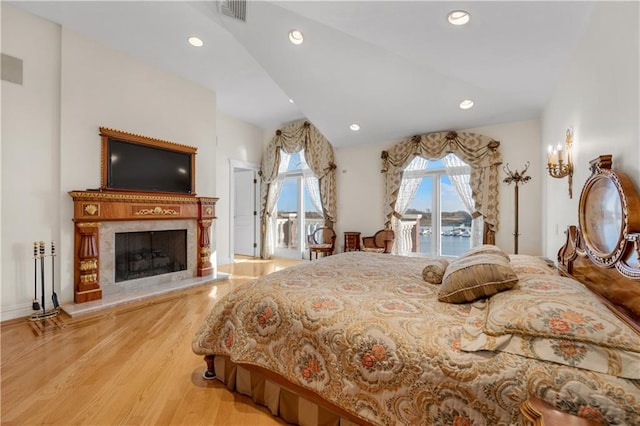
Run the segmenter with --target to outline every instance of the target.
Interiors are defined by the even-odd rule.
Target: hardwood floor
[[[201,322],[219,298],[234,287],[248,280],[302,262],[284,259],[263,260],[240,257],[234,264],[219,266],[220,271],[231,273],[230,281],[200,287],[78,318],[71,318],[65,314],[41,324],[22,319],[1,323],[1,356],[0,373],[1,395],[0,418],[2,425],[231,425],[279,425],[286,424],[246,397],[230,392],[217,380],[208,381],[201,378],[205,365],[203,358],[191,352],[191,341]]]

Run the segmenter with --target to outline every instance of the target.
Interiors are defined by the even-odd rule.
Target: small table
[[[355,251],[361,251],[360,242],[360,238],[361,232],[344,232],[344,252]]]

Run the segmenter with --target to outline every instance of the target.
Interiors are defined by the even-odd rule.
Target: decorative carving
[[[145,193],[123,192],[91,191],[70,191],[69,194],[73,199],[79,199],[103,202],[105,201],[116,202],[163,202],[167,201],[175,203],[193,203],[199,200],[217,200],[217,198],[209,198],[175,195],[161,195]]]
[[[99,208],[97,204],[85,204],[83,208],[83,212],[90,216],[94,216],[99,210]]]
[[[568,228],[566,244],[558,251],[558,267],[563,274],[573,277],[602,297],[604,302],[620,317],[640,333],[640,252],[640,197],[631,179],[622,172],[611,169],[610,156],[601,156],[590,163],[594,174],[588,178],[582,190],[579,205],[579,227],[572,226]]]
[[[81,275],[80,277],[80,280],[82,284],[89,284],[93,283],[97,281],[97,273],[92,273],[90,274]]]
[[[198,148],[191,146],[177,143],[141,135],[117,130],[104,127],[100,127],[99,130],[101,136],[113,137],[117,139],[139,142],[146,144],[150,144],[167,149],[171,149],[186,152],[196,152]]]
[[[209,274],[213,271],[213,267],[210,261],[211,250],[210,245],[210,228],[212,224],[212,219],[202,219],[198,221],[198,248],[199,256],[197,270],[199,276],[204,276]]]
[[[190,250],[197,263],[197,276],[210,276],[214,271],[210,258],[212,252],[209,234],[215,215],[215,205],[219,198],[137,192],[95,191],[69,191],[70,196],[74,199],[75,238],[74,245],[74,301],[80,303],[100,299],[102,295],[99,271],[100,262],[99,243],[99,227],[103,221],[122,220],[152,221],[165,218],[170,219],[177,218],[198,221],[198,236]],[[89,215],[85,208],[90,205],[98,206],[97,214]]]
[[[100,222],[81,222],[76,224],[76,226],[79,228],[96,228],[100,226]]]
[[[147,208],[143,208],[132,213],[137,216],[142,215],[160,215],[164,216],[171,215],[180,215],[180,212],[173,209],[168,208],[164,208],[157,206],[151,209]]]
[[[602,156],[590,162],[592,168],[595,172],[586,182],[581,195],[579,205],[579,223],[581,232],[585,240],[585,250],[590,259],[599,266],[606,267],[612,267],[622,259],[628,251],[627,247],[630,243],[627,237],[630,233],[640,230],[640,218],[637,214],[640,204],[632,182],[624,173],[610,169],[610,156]]]
[[[99,222],[85,222],[76,224],[76,263],[75,280],[76,284],[74,300],[78,303],[102,298],[100,286],[98,280],[99,262],[98,235],[100,224]]]
[[[84,260],[79,262],[79,267],[80,271],[96,270],[98,268],[98,264],[96,259],[87,259],[89,260]]]

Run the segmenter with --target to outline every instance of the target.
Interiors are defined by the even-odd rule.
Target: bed
[[[595,165],[581,197],[580,210],[591,212],[567,233],[567,242],[558,255],[558,265],[537,256],[505,254],[495,246],[481,246],[454,260],[417,258],[378,253],[348,252],[287,268],[238,287],[216,304],[193,339],[193,352],[204,356],[207,366],[204,377],[221,379],[230,389],[248,395],[291,424],[452,425],[514,425],[536,420],[550,409],[602,424],[640,424],[640,336],[634,302],[640,296],[640,275],[636,234],[640,229],[640,199],[624,174],[613,172],[602,160]],[[620,214],[611,219],[608,208],[598,210],[590,184],[595,178],[598,197],[612,187],[601,179],[605,175],[620,194]],[[593,283],[584,284],[575,279],[588,277],[596,283],[602,278],[587,271],[597,270],[619,285],[613,300],[604,300]],[[610,233],[621,220],[615,243],[595,243],[594,231]],[[589,215],[596,212],[608,227],[603,232]],[[618,304],[632,300],[619,310]],[[606,193],[607,206],[613,199]],[[593,263],[592,257],[607,265]]]

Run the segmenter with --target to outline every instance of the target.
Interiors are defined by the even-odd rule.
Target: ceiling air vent
[[[220,7],[221,13],[227,16],[246,22],[246,0],[222,0],[220,3]]]

